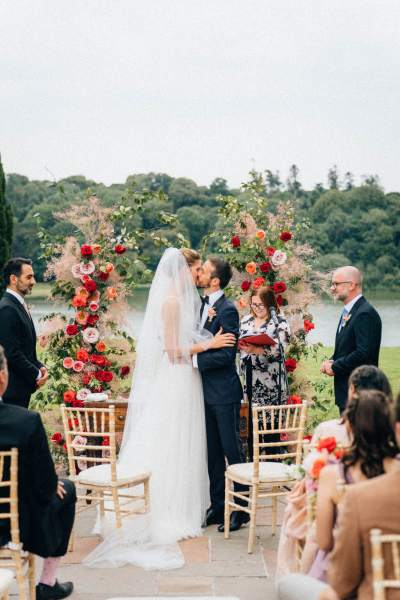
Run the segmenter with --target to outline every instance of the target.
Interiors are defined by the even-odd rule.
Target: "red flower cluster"
[[[120,372],[121,376],[123,377],[127,376],[130,372],[130,367],[127,365],[125,365],[121,367]]]
[[[264,285],[265,282],[265,278],[263,277],[258,277],[254,280],[253,284],[253,288],[256,289],[257,289],[263,285]]]
[[[64,403],[69,404],[76,400],[76,395],[75,391],[71,390],[67,390],[63,395]]]
[[[268,273],[272,268],[272,266],[270,262],[264,262],[259,265],[259,267],[261,272],[264,273]]]
[[[304,320],[304,325],[303,323],[304,329],[307,333],[308,332],[315,328],[315,324],[308,320]]]
[[[295,359],[291,358],[287,358],[285,361],[285,365],[288,372],[293,372],[297,367],[297,362]]]
[[[88,257],[93,255],[93,248],[91,245],[85,244],[81,246],[81,255],[84,257]]]
[[[114,248],[114,249],[117,254],[121,254],[125,253],[126,249],[126,247],[121,244],[117,244]]]
[[[67,335],[72,336],[76,335],[78,332],[78,326],[75,324],[69,324],[68,326],[67,324],[66,331]]]
[[[231,243],[234,248],[236,248],[240,247],[241,243],[239,236],[233,236],[231,239]]]
[[[88,362],[90,357],[89,353],[84,349],[82,348],[77,351],[76,356],[77,360],[84,362]]]
[[[104,436],[103,440],[101,444],[103,446],[109,446],[110,444],[110,440],[108,436]]]
[[[97,380],[102,382],[106,382],[108,383],[112,381],[113,379],[113,374],[111,371],[101,370],[97,370],[94,375]]]
[[[301,404],[302,402],[302,400],[300,396],[298,395],[290,395],[287,401],[287,404],[291,404],[292,405],[297,404]]]
[[[92,279],[88,277],[84,283],[84,286],[86,290],[90,293],[92,293],[97,290],[97,285],[95,281]]]
[[[277,295],[276,298],[276,299],[278,306],[282,306],[283,304],[283,297],[281,295]]]
[[[292,239],[292,233],[288,231],[284,231],[282,232],[281,232],[280,236],[279,236],[282,241],[286,242]]]
[[[102,281],[107,281],[109,277],[109,273],[103,271],[99,271],[98,275],[97,273],[98,278]]]
[[[268,256],[273,256],[274,252],[275,254],[276,248],[274,247],[270,246],[267,248],[267,252]]]
[[[327,453],[332,453],[336,448],[337,445],[336,438],[333,436],[330,437],[322,438],[318,441],[317,446],[317,450],[319,451],[323,451],[321,450],[325,449],[329,452]]]
[[[241,285],[241,289],[245,292],[247,292],[251,287],[251,282],[247,280],[244,280]]]
[[[50,438],[53,443],[57,445],[62,445],[63,443],[63,437],[61,433],[59,432],[55,432]]]
[[[96,365],[99,366],[105,366],[106,364],[106,360],[105,356],[97,354],[93,354],[90,358],[91,363]]]
[[[285,292],[287,288],[287,287],[285,283],[281,281],[274,282],[273,289],[276,294],[280,294]]]

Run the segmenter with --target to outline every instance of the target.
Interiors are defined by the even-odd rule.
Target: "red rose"
[[[88,385],[90,382],[92,378],[92,374],[90,373],[85,373],[82,377],[82,384],[84,385]]]
[[[272,267],[270,262],[264,262],[259,265],[259,267],[261,272],[264,273],[268,273],[271,269]]]
[[[99,370],[94,373],[94,377],[99,381],[103,381],[103,375],[104,371],[103,370]]]
[[[92,293],[97,290],[97,286],[94,280],[89,278],[89,279],[84,282],[84,286],[86,290],[90,293]]]
[[[257,289],[262,286],[265,282],[265,278],[263,277],[258,277],[254,280],[253,284],[253,288],[256,289]]]
[[[104,438],[101,444],[103,446],[109,446],[110,444],[110,440],[108,436],[104,436]]]
[[[318,441],[317,446],[317,450],[319,451],[323,451],[321,450],[325,449],[329,452],[327,453],[332,453],[335,449],[337,444],[336,442],[336,438],[333,436],[329,436],[331,437],[322,438]]]
[[[103,371],[103,376],[102,381],[105,382],[111,382],[113,378],[113,373],[110,371]]]
[[[303,441],[306,441],[311,442],[312,436],[313,435],[306,435],[303,437]]]
[[[300,396],[298,395],[290,395],[287,401],[287,404],[301,404],[302,402],[302,400]]]
[[[288,434],[284,432],[283,432],[281,433],[280,434],[280,441],[284,442],[288,441]]]
[[[97,274],[97,275],[100,280],[103,281],[107,281],[109,277],[109,273],[101,271]]]
[[[122,366],[120,370],[120,373],[122,377],[127,376],[130,372],[130,367],[127,365],[123,366]]]
[[[231,243],[234,248],[240,247],[241,243],[239,236],[233,236],[231,239]]]
[[[68,391],[64,392],[63,397],[64,403],[69,404],[73,402],[76,398],[76,393],[72,390],[66,390]]]
[[[276,294],[280,294],[285,292],[287,288],[287,287],[285,283],[281,281],[274,282],[273,289]]]
[[[308,320],[304,320],[304,330],[307,332],[315,328],[315,324]]]
[[[84,401],[76,399],[72,403],[72,407],[75,408],[83,408],[84,406]]]
[[[118,254],[122,254],[126,251],[126,247],[121,244],[117,244],[114,248],[115,252]]]
[[[79,422],[78,418],[74,418],[74,419],[69,418],[67,422],[68,422],[68,426],[71,431],[73,429],[79,427]]]
[[[326,466],[326,462],[325,458],[317,458],[314,462],[310,472],[311,477],[315,479],[318,479],[320,475],[321,470]]]
[[[251,286],[251,282],[247,280],[244,280],[241,285],[241,289],[245,292],[247,292],[250,288]]]
[[[79,349],[76,354],[77,361],[88,362],[89,358],[89,353],[84,349]]]
[[[69,324],[71,325],[67,325],[66,330],[67,335],[73,336],[77,334],[78,332],[78,326],[75,324]]]
[[[51,437],[51,441],[55,444],[61,444],[63,441],[63,437],[61,433],[59,432],[55,432]]]
[[[267,248],[267,252],[268,256],[271,256],[275,253],[276,249],[275,247],[270,246]]]
[[[81,254],[83,257],[90,256],[93,254],[93,249],[91,245],[89,245],[85,244],[81,246]]]
[[[292,234],[288,231],[282,231],[280,235],[280,240],[286,242],[292,239]]]
[[[93,363],[99,366],[105,366],[106,362],[106,358],[104,356],[100,355],[94,355],[93,357]]]
[[[297,365],[297,361],[295,359],[291,358],[287,358],[285,361],[285,365],[288,372],[292,372],[296,369]]]
[[[280,295],[278,295],[277,294],[276,299],[278,306],[282,306],[284,298]]]
[[[87,324],[91,326],[92,326],[96,324],[99,318],[99,316],[97,315],[89,315],[87,319]]]

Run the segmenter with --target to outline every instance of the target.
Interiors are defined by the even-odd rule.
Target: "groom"
[[[219,530],[223,532],[225,489],[225,473],[226,461],[230,464],[244,462],[239,431],[240,405],[243,393],[241,384],[235,366],[237,347],[226,347],[215,350],[209,350],[193,356],[193,363],[200,371],[202,378],[205,403],[205,408],[208,454],[208,468],[210,483],[211,506],[207,512],[206,525],[219,524]],[[219,257],[210,257],[203,265],[197,285],[205,290],[201,312],[201,325],[214,335],[222,328],[223,332],[239,335],[239,315],[234,305],[226,299],[223,290],[228,284],[232,276],[231,266]],[[249,520],[248,515],[243,512],[234,511],[231,516],[230,531],[240,529],[241,525]]]

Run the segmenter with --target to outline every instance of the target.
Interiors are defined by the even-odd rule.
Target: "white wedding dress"
[[[184,257],[178,249],[167,249],[160,261],[150,291],[143,324],[137,347],[137,358],[122,446],[118,460],[118,469],[130,474],[151,471],[150,488],[150,512],[146,515],[136,515],[123,519],[123,527],[116,531],[112,513],[100,526],[104,540],[83,562],[94,567],[114,567],[130,563],[149,569],[168,569],[180,567],[185,563],[177,541],[186,538],[201,535],[201,528],[209,502],[209,490],[203,393],[200,375],[192,366],[190,347],[196,342],[209,339],[209,333],[199,328],[200,300]]]

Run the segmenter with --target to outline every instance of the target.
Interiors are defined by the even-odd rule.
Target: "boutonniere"
[[[350,314],[343,316],[343,322],[344,320],[343,327],[345,327],[346,326],[351,317],[351,312]]]
[[[216,315],[217,314],[216,310],[212,307],[211,306],[208,310],[208,321],[210,324]]]

